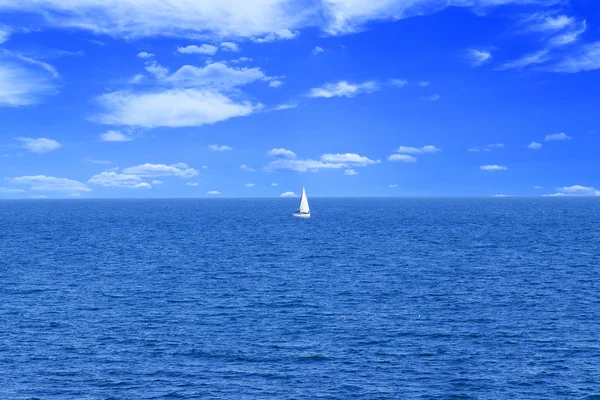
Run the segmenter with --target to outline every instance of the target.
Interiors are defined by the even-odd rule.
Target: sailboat
[[[302,218],[310,218],[310,210],[306,194],[305,188],[303,187],[300,201],[299,206],[297,211],[293,213],[294,216]]]

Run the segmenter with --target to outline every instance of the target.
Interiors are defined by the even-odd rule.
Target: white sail
[[[304,213],[309,214],[310,212],[310,210],[306,194],[305,190],[303,187],[299,207],[299,213]]]

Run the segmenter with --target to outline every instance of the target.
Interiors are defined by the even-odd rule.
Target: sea
[[[600,198],[311,198],[312,219],[293,218],[297,199],[54,200],[0,200],[0,399],[573,399],[600,399]]]

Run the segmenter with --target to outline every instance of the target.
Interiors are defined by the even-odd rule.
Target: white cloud
[[[91,191],[85,184],[78,181],[65,178],[59,178],[51,176],[38,175],[36,176],[23,176],[10,179],[10,182],[17,184],[26,184],[30,185],[30,190],[45,191],[74,192],[87,192]]]
[[[0,12],[6,13],[12,11],[40,15],[36,22],[40,28],[47,26],[85,30],[95,33],[127,38],[167,36],[214,39],[219,38],[246,38],[267,35],[254,41],[263,42],[292,38],[298,33],[291,30],[316,27],[330,34],[339,35],[359,31],[371,21],[396,20],[438,12],[450,6],[459,6],[471,8],[483,15],[488,9],[507,4],[551,5],[558,2],[547,0],[462,0],[458,1],[422,0],[320,0],[313,1],[259,0],[246,1],[232,0],[208,1],[170,0],[155,1],[145,0],[79,0],[75,1],[55,0],[22,0],[18,1],[2,0],[0,4]]]
[[[396,150],[397,153],[414,154],[432,153],[441,151],[442,150],[432,145],[427,145],[420,148],[413,147],[401,146]]]
[[[0,187],[0,193],[17,193],[24,192],[24,190],[23,189],[19,189],[4,187]]]
[[[277,110],[276,111],[280,110],[284,110],[296,108],[298,105],[299,104],[291,103],[289,104],[281,104],[274,107],[273,110]]]
[[[560,61],[555,64],[550,66],[549,69],[554,72],[567,73],[575,73],[600,69],[600,41],[584,45],[572,53],[566,56]]]
[[[31,199],[46,199],[49,197],[46,195],[33,195],[32,194]]]
[[[109,142],[124,142],[133,140],[133,138],[122,133],[123,132],[112,130],[107,131],[107,132],[100,134],[100,138],[102,141]]]
[[[550,53],[547,49],[543,49],[534,53],[529,54],[515,60],[510,61],[497,68],[501,70],[508,69],[518,69],[527,67],[533,65],[545,63],[551,59]]]
[[[422,82],[418,82],[417,85],[421,87],[426,87],[430,85],[431,83],[428,81],[420,81]]]
[[[467,51],[467,55],[473,67],[478,67],[490,61],[491,61],[492,57],[491,52],[486,50],[470,49]]]
[[[399,186],[396,184],[390,184],[389,183],[388,188],[395,188]]]
[[[163,184],[163,181],[157,180],[152,180],[151,183],[153,185],[158,185]]]
[[[430,96],[426,96],[422,97],[423,100],[428,101],[437,101],[441,98],[440,95],[436,94],[434,94]]]
[[[86,162],[96,164],[110,164],[113,162],[109,160],[105,160],[87,159],[88,158],[80,160],[83,162]]]
[[[264,169],[265,171],[290,170],[299,172],[316,171],[320,169],[333,169],[346,168],[348,165],[341,163],[334,163],[308,159],[301,160],[291,159],[280,159],[270,162]]]
[[[417,161],[418,160],[414,157],[409,155],[401,154],[393,154],[388,157],[388,161],[392,161],[409,162],[413,163]]]
[[[347,153],[341,154],[323,154],[320,159],[324,162],[331,163],[356,164],[356,165],[365,166],[371,164],[376,164],[382,162],[379,160],[372,160],[367,157],[363,156],[353,153]]]
[[[255,186],[255,184],[253,183],[246,183],[244,186],[247,188],[251,188]]]
[[[340,82],[326,84],[319,88],[312,88],[308,95],[309,97],[318,98],[347,97],[353,97],[358,94],[363,93],[370,93],[379,89],[376,83],[372,81],[365,82],[360,84],[352,84],[345,81],[338,81]]]
[[[235,63],[252,62],[253,60],[252,58],[244,57],[239,57],[239,58],[231,60],[230,61],[230,62]]]
[[[186,185],[188,186],[195,187],[199,186],[199,183],[197,182],[187,182]]]
[[[56,87],[52,80],[48,79],[44,74],[40,74],[36,70],[25,67],[17,63],[11,63],[0,56],[0,107],[5,106],[13,107],[33,105],[39,103],[44,96],[50,95],[56,93]]]
[[[265,43],[272,42],[280,40],[287,40],[294,39],[299,34],[298,30],[293,32],[288,29],[279,29],[278,31],[272,32],[261,38],[252,38],[253,41],[259,43]]]
[[[103,124],[118,125],[139,126],[148,128],[159,127],[192,127],[215,123],[235,117],[246,116],[254,112],[259,107],[245,101],[238,102],[216,91],[189,89],[175,89],[163,91],[139,93],[124,91],[120,91],[104,94],[96,99],[104,111],[92,119]]]
[[[279,196],[282,197],[299,197],[293,192],[289,191],[288,192],[284,192]]]
[[[239,52],[240,50],[240,48],[237,43],[233,42],[222,42],[220,45],[223,51]]]
[[[600,190],[593,187],[588,187],[580,185],[573,185],[573,186],[557,188],[557,193],[544,196],[600,196]]]
[[[494,144],[489,144],[485,146],[481,147],[474,147],[467,149],[467,151],[472,152],[477,152],[484,151],[488,152],[492,150],[493,149],[504,148],[505,146],[504,144],[500,143],[496,143]]]
[[[139,58],[146,59],[153,58],[155,55],[151,53],[143,51],[143,52],[138,53],[137,56]]]
[[[323,47],[317,46],[312,50],[312,54],[314,55],[318,55],[319,53],[323,53],[324,51]]]
[[[504,144],[500,143],[496,143],[494,144],[488,144],[487,147],[491,149],[496,148],[503,148],[505,147]]]
[[[184,47],[178,47],[177,52],[184,54],[198,54],[213,55],[217,52],[218,48],[215,46],[207,44],[203,44],[200,46],[195,45],[191,45]]]
[[[211,151],[216,152],[220,152],[229,151],[233,150],[230,146],[224,145],[209,145],[208,147]]]
[[[43,153],[55,150],[61,147],[60,143],[54,140],[45,138],[29,138],[19,137],[15,139],[23,143],[23,147],[33,152],[39,153]]]
[[[269,150],[267,153],[268,156],[281,156],[289,158],[294,158],[297,156],[296,155],[293,151],[282,148],[276,148]]]
[[[2,44],[8,40],[10,36],[10,33],[6,28],[0,27],[0,44]]]
[[[220,195],[221,193],[220,191],[212,190],[213,191],[208,191],[207,194],[210,195]]]
[[[239,168],[244,171],[249,172],[254,172],[257,171],[253,168],[249,167],[244,164],[242,164]]]
[[[545,141],[558,141],[569,140],[573,138],[569,136],[564,133],[560,133],[556,134],[553,134],[545,136]]]
[[[408,81],[403,79],[390,79],[389,82],[392,85],[400,87],[404,87],[404,86],[408,85]]]
[[[283,83],[282,81],[278,80],[272,80],[269,84],[268,86],[271,87],[276,88],[282,85]]]
[[[543,187],[541,186],[536,185],[535,187],[534,185],[534,189],[543,189]]]
[[[272,183],[271,186],[274,187],[278,186],[280,184],[276,183]]]
[[[486,171],[506,171],[508,168],[506,166],[496,165],[483,165],[485,166],[481,166],[480,169]]]
[[[480,149],[475,147],[476,148],[470,148],[466,150],[469,152],[480,152]]]
[[[356,175],[359,173],[353,169],[346,169],[344,172],[345,175],[354,176],[352,175]]]
[[[534,31],[538,31],[549,32],[562,30],[570,26],[575,23],[575,19],[566,15],[558,15],[556,16],[545,13],[538,13],[528,17],[524,22],[528,24],[528,30]]]
[[[198,175],[198,171],[190,167],[184,163],[179,163],[171,165],[146,163],[141,165],[130,167],[123,170],[124,174],[130,174],[145,177],[175,176],[182,178],[190,178]]]
[[[527,147],[530,149],[540,149],[542,146],[543,145],[537,142],[531,142]]]
[[[208,88],[230,88],[247,84],[256,81],[263,81],[271,79],[264,74],[261,69],[257,67],[251,68],[247,67],[239,68],[233,68],[222,62],[214,62],[202,67],[197,67],[189,65],[184,65],[169,77],[168,70],[166,72],[162,71],[157,74],[157,78],[161,81],[172,85],[176,87]]]
[[[151,185],[146,182],[143,182],[141,178],[137,175],[124,173],[125,174],[119,174],[115,172],[110,171],[106,171],[99,174],[92,176],[88,181],[89,184],[93,184],[108,187],[116,187],[137,188],[150,189]]]

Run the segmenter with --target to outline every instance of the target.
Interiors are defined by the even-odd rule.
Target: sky
[[[198,197],[293,197],[305,186],[309,196],[600,196],[600,1],[589,0],[229,0],[0,0],[0,198],[175,198]]]

